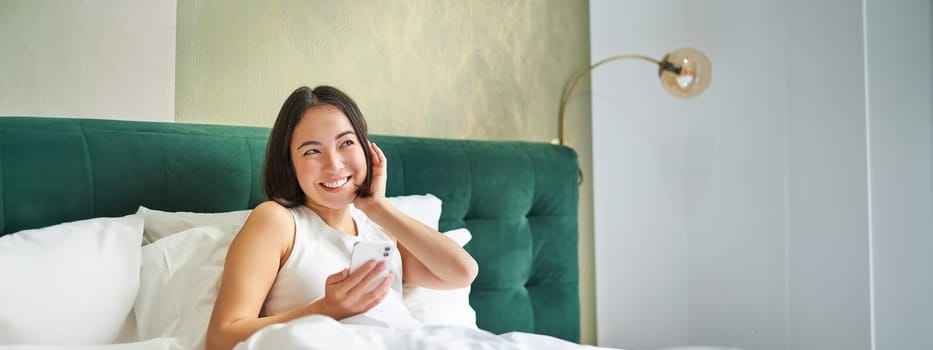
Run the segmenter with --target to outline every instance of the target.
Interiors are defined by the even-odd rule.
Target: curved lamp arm
[[[606,58],[592,65],[577,75],[563,93],[560,104],[559,125],[559,137],[555,142],[561,145],[565,145],[565,138],[566,110],[569,99],[580,80],[599,66],[611,61],[625,59],[638,59],[654,63],[658,66],[658,73],[662,85],[668,93],[677,97],[688,98],[698,95],[709,85],[711,77],[711,65],[707,57],[698,50],[690,48],[679,48],[664,56],[663,60],[656,60],[646,56],[633,54],[618,55]]]
[[[565,117],[566,109],[570,97],[580,80],[593,71],[596,67],[614,60],[629,59],[640,59],[654,63],[660,66],[662,62],[646,56],[634,54],[624,54],[606,58],[594,64],[577,75],[564,92],[562,96],[560,104],[559,125],[559,135],[558,144],[565,145],[565,127],[566,121]]]

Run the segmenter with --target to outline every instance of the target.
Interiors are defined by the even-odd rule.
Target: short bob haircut
[[[371,187],[372,177],[372,157],[368,147],[369,143],[366,122],[356,103],[342,91],[330,86],[319,86],[313,89],[303,86],[291,93],[283,104],[269,136],[263,172],[263,186],[267,198],[289,208],[305,205],[306,197],[299,185],[292,160],[290,147],[293,131],[308,109],[319,106],[331,106],[337,108],[347,116],[363,149],[367,172],[364,180],[356,194],[361,197],[368,197],[372,195]]]

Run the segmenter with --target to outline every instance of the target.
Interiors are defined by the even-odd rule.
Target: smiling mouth
[[[331,182],[323,182],[319,184],[323,186],[324,187],[330,189],[337,189],[343,186],[349,182],[350,177],[345,177],[338,180]]]

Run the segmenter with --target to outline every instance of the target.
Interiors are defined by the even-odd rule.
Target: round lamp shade
[[[663,58],[660,64],[659,76],[662,85],[671,95],[683,98],[687,98],[695,96],[703,92],[709,84],[711,79],[711,64],[708,58],[700,51],[692,48],[680,48],[671,52]]]

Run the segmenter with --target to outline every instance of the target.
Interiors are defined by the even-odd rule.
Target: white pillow
[[[136,213],[144,218],[143,244],[148,244],[170,235],[195,227],[222,224],[236,224],[240,226],[245,222],[252,210],[244,210],[228,212],[214,213],[174,212],[155,210],[140,206]],[[441,200],[431,194],[424,195],[415,195],[388,197],[387,200],[397,208],[412,217],[436,229],[441,213]]]
[[[203,349],[208,325],[218,288],[227,251],[239,228],[236,224],[196,227],[174,234],[142,247],[142,263],[140,287],[134,310],[137,322],[139,339],[143,340],[161,337],[175,337],[187,349]]]
[[[469,294],[472,287],[448,290],[438,290],[422,287],[412,286],[405,284],[403,288],[403,299],[413,317],[426,325],[455,325],[473,328],[477,328],[475,311],[469,303]],[[445,236],[454,240],[462,246],[469,242],[472,237],[469,231],[465,228],[461,228],[450,231],[444,232]]]
[[[140,206],[136,214],[144,218],[143,238],[145,246],[142,251],[141,284],[134,309],[139,340],[160,337],[177,337],[188,348],[195,346],[203,349],[207,325],[213,306],[226,254],[227,248],[252,211],[246,210],[216,213],[174,212],[155,210]]]
[[[144,218],[143,244],[148,244],[162,238],[194,227],[215,225],[216,224],[235,224],[240,226],[244,223],[252,210],[244,210],[228,212],[216,213],[172,212],[167,211],[155,210],[140,206],[136,213]]]
[[[114,344],[98,345],[86,345],[82,346],[68,345],[35,345],[13,346],[0,346],[0,349],[7,350],[191,350],[182,347],[178,342],[178,340],[173,338],[157,338],[144,341],[128,341]]]
[[[388,202],[407,215],[437,230],[442,210],[442,201],[432,194],[425,194],[423,195],[411,195],[391,197],[387,197]]]
[[[0,300],[0,344],[73,345],[96,345],[113,343],[117,339],[130,312],[139,287],[140,249],[143,222],[140,216],[131,215],[118,218],[99,218],[65,223],[38,229],[26,230],[0,237],[0,273],[3,285],[3,296]]]

